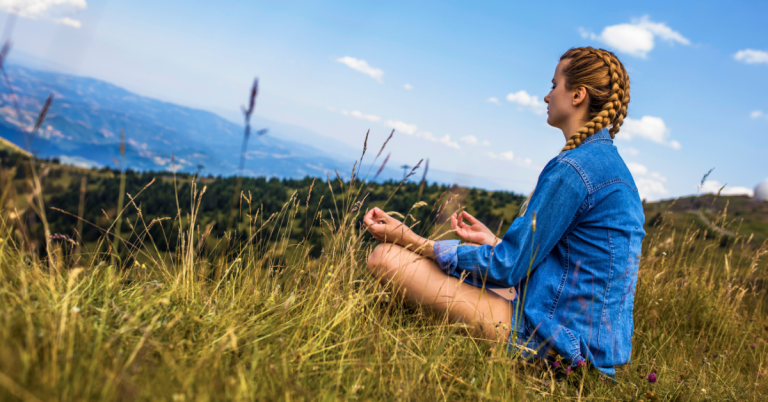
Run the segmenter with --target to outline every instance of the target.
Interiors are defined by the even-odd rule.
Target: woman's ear
[[[584,87],[580,87],[576,89],[575,89],[573,93],[573,106],[576,107],[580,106],[587,98],[588,94],[585,88]]]

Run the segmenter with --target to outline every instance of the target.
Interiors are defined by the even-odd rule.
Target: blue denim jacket
[[[538,351],[537,355],[543,357],[552,349],[575,365],[582,359],[610,376],[615,373],[614,366],[629,363],[633,330],[633,304],[642,241],[645,234],[643,208],[633,178],[605,129],[584,140],[578,148],[563,152],[546,164],[541,174],[524,216],[516,219],[496,247],[460,245],[458,239],[435,242],[436,261],[444,271],[454,277],[465,276],[468,283],[489,288],[516,287],[518,298],[511,304],[514,308],[512,326],[517,342]]]

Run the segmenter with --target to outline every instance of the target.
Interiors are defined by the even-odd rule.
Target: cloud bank
[[[347,56],[336,59],[337,63],[338,62],[345,65],[354,70],[362,73],[372,78],[378,82],[383,84],[383,77],[384,73],[381,69],[375,68],[371,66],[364,60],[348,56]]]
[[[582,28],[580,29],[581,37],[587,38],[601,42],[616,50],[636,57],[645,58],[650,51],[655,47],[655,42],[657,38],[673,44],[691,45],[690,40],[668,26],[664,23],[653,22],[647,15],[638,19],[634,19],[629,23],[618,24],[605,27],[602,32],[598,35]]]

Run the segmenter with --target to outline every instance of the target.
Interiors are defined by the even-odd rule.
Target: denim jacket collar
[[[611,137],[607,128],[603,128],[598,132],[588,137],[581,143],[582,145],[587,144],[591,142],[598,141],[604,141],[608,142],[613,143],[613,139]]]

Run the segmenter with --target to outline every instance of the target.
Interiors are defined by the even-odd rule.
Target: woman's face
[[[565,83],[565,79],[563,75],[563,68],[570,62],[570,58],[559,62],[556,68],[554,76],[552,80],[552,88],[550,92],[543,100],[548,104],[547,111],[548,115],[547,122],[549,125],[554,127],[564,129],[570,117],[576,112],[576,108],[574,104],[574,95],[576,91],[567,91]]]

